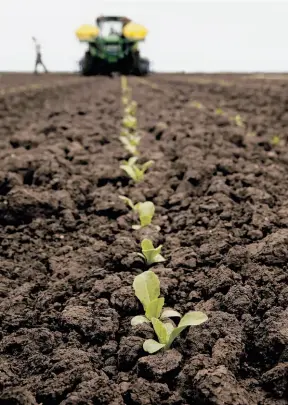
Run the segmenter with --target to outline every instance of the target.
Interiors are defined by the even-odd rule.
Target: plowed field
[[[155,160],[142,182],[135,185],[118,166],[128,156],[119,141],[122,112],[120,78],[97,77],[1,75],[0,83],[0,405],[287,405],[288,347],[288,269],[288,82],[280,77],[272,81],[241,76],[158,75],[144,78],[127,78],[138,107],[139,127],[143,136],[140,148],[142,161]],[[148,324],[131,327],[131,317],[142,313],[142,308],[135,296],[132,287],[134,277],[146,268],[136,253],[146,230],[132,231],[132,212],[119,198],[119,194],[129,197],[135,202],[149,200],[156,204],[155,223],[162,228],[159,232],[148,229],[155,245],[163,244],[162,254],[167,261],[152,267],[161,280],[162,293],[167,305],[183,313],[192,310],[204,311],[210,318],[203,325],[189,328],[175,341],[171,350],[148,356],[142,349],[143,340],[154,337],[153,328]]]

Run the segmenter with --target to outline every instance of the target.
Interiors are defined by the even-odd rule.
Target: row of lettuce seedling
[[[143,349],[150,354],[157,352],[162,349],[165,350],[170,348],[173,342],[186,327],[200,325],[208,319],[207,315],[199,311],[191,311],[182,317],[180,313],[173,309],[164,307],[165,299],[160,296],[160,280],[152,270],[148,270],[135,277],[133,284],[133,288],[136,296],[143,306],[144,314],[133,317],[130,325],[135,326],[144,323],[151,323],[158,340],[148,339],[143,343]],[[141,137],[138,130],[137,113],[137,104],[132,98],[132,89],[128,86],[127,77],[121,77],[122,101],[124,112],[121,131],[119,139],[125,149],[131,156],[128,161],[123,161],[119,167],[136,183],[141,182],[144,178],[145,172],[155,163],[151,160],[143,164],[138,164],[139,154],[139,148]],[[135,204],[128,198],[124,196],[119,196],[133,211],[138,217],[140,223],[132,226],[133,230],[138,230],[146,226],[151,226],[153,217],[155,212],[155,207],[152,201],[139,202]],[[154,247],[151,239],[144,239],[141,243],[141,247],[142,253],[138,253],[145,261],[148,268],[154,264],[165,261],[165,259],[161,254],[161,250],[162,246]],[[159,226],[156,230],[160,231]]]

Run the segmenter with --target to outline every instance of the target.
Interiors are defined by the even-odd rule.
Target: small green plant
[[[242,118],[238,113],[234,118],[234,120],[235,124],[239,127],[244,127],[244,123]]]
[[[280,137],[276,135],[274,135],[271,140],[271,143],[273,146],[277,146],[280,142]]]
[[[196,108],[199,109],[203,109],[204,107],[202,103],[196,101],[192,101],[190,104],[191,106]]]
[[[146,315],[141,315],[133,317],[131,321],[131,325],[133,326],[144,323],[150,323],[153,318],[160,318],[164,320],[169,318],[176,317],[181,317],[180,313],[172,309],[167,308],[163,310],[164,302],[164,298],[160,297],[160,283],[159,279],[155,273],[151,271],[147,271],[135,277],[133,284],[133,288],[136,296],[139,300],[143,306]]]
[[[139,154],[137,147],[139,144],[138,138],[130,137],[123,136],[122,138],[120,135],[120,141],[123,145],[126,151],[130,153],[130,154],[134,156],[138,156]]]
[[[132,100],[134,101],[132,101],[125,107],[124,111],[124,115],[132,116],[135,117],[137,112],[137,105],[136,101]]]
[[[132,91],[128,86],[127,88],[123,90],[122,95],[122,103],[124,107],[124,108],[128,106],[131,102],[132,95]]]
[[[155,211],[155,207],[153,203],[153,202],[146,201],[148,202],[140,202],[136,204],[133,203],[132,200],[127,197],[123,196],[119,196],[120,199],[127,205],[136,213],[138,214],[140,221],[140,225],[134,225],[131,227],[135,230],[138,230],[142,228],[151,224]],[[160,229],[157,225],[156,228],[157,230],[161,230]]]
[[[154,162],[154,161],[151,160],[147,162],[142,165],[137,165],[136,163],[138,159],[137,157],[131,157],[128,161],[124,161],[120,166],[120,168],[126,172],[128,176],[130,176],[135,182],[139,182],[143,180],[144,179],[144,175],[148,168],[151,167]]]
[[[128,86],[128,81],[126,76],[121,76],[121,85],[122,91],[123,91],[127,90]]]
[[[148,239],[144,239],[141,243],[141,245],[142,253],[137,253],[140,257],[144,258],[148,266],[153,265],[151,264],[163,262],[165,261],[164,257],[159,253],[161,253],[162,245],[160,245],[156,248],[154,248],[152,241]]]
[[[137,118],[131,115],[125,115],[122,121],[123,127],[128,129],[129,130],[137,130]]]
[[[131,135],[130,131],[126,128],[122,128],[120,134],[120,138],[123,137],[129,137]]]
[[[155,207],[153,203],[148,201],[146,202],[141,202],[136,204],[136,211],[138,214],[140,222],[140,225],[134,225],[131,227],[135,230],[138,230],[142,228],[151,224],[155,211]]]
[[[220,116],[223,115],[224,115],[224,111],[220,108],[218,108],[215,110],[215,114]]]
[[[174,327],[173,323],[169,322],[163,322],[156,317],[153,317],[151,320],[154,330],[158,338],[159,342],[153,339],[149,339],[145,341],[143,345],[143,349],[147,352],[151,354],[155,353],[162,349],[166,350],[170,349],[173,342],[180,334],[183,330],[190,326],[195,326],[199,325],[203,323],[208,319],[207,315],[199,311],[191,311],[186,314],[181,318],[179,323],[177,327]]]

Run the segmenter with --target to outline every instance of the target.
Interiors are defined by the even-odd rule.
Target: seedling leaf
[[[196,326],[201,324],[208,320],[208,318],[206,314],[202,312],[198,311],[192,311],[190,312],[189,312],[182,317],[179,323],[178,327],[187,326]]]
[[[130,177],[135,181],[137,181],[137,178],[135,172],[133,168],[127,165],[120,165],[120,168],[125,171],[128,175]]]
[[[152,318],[152,322],[154,330],[157,336],[160,343],[165,345],[168,343],[169,337],[168,332],[165,326],[165,324],[158,319],[154,318]]]
[[[144,342],[143,347],[144,351],[148,352],[150,354],[156,353],[164,347],[165,347],[165,344],[162,344],[158,342],[153,339],[148,339]]]
[[[136,210],[135,206],[132,201],[132,200],[127,197],[123,196],[119,196],[120,199],[123,200],[126,205],[127,205],[134,211]]]
[[[147,319],[144,315],[141,315],[133,317],[131,321],[131,325],[134,326],[145,323],[149,323],[149,319]]]
[[[164,297],[162,297],[154,300],[149,303],[146,308],[145,315],[150,321],[154,318],[159,319],[164,305]]]
[[[272,138],[271,143],[273,146],[277,146],[280,142],[280,137],[276,135],[275,134]]]
[[[199,325],[203,323],[208,319],[207,315],[201,312],[196,311],[194,312],[189,312],[185,315],[183,317],[176,328],[174,328],[169,337],[169,340],[166,346],[167,350],[169,348],[173,342],[180,334],[183,330],[189,326],[195,326]]]
[[[174,327],[172,323],[171,322],[167,322],[165,323],[164,324],[164,325],[168,334],[169,338],[171,334],[174,329]]]
[[[141,225],[141,227],[143,227],[149,225],[150,225],[151,222],[155,212],[155,207],[153,203],[148,201],[149,202],[139,203],[136,205],[136,209],[138,212]]]
[[[142,170],[143,174],[147,171],[146,170],[154,164],[154,162],[155,161],[151,160],[149,161],[148,161],[142,165],[141,172]]]
[[[157,263],[165,261],[164,257],[160,254],[162,248],[162,244],[156,248],[154,248],[152,241],[148,239],[144,239],[141,243],[142,253],[148,265],[152,265],[153,263]]]
[[[177,311],[169,308],[165,308],[167,309],[164,309],[161,315],[161,319],[164,319],[177,317],[181,318],[181,314]]]
[[[148,239],[144,239],[141,243],[142,252],[143,251],[153,250],[154,248],[152,241]]]
[[[143,305],[145,312],[150,302],[155,300],[159,297],[160,293],[160,282],[157,276],[153,271],[147,271],[135,277],[133,284],[134,291],[136,296]]]
[[[137,129],[137,118],[131,115],[125,115],[123,119],[123,125],[125,128],[132,129]]]

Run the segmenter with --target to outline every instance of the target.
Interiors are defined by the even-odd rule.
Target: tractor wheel
[[[127,76],[131,74],[133,74],[133,59],[130,54],[129,56],[128,54],[119,64],[119,71],[122,75],[126,75]]]
[[[138,74],[141,76],[145,76],[149,74],[150,67],[150,63],[148,59],[144,58],[140,58],[139,61],[138,70]]]
[[[81,71],[82,75],[87,76],[91,76],[95,74],[95,60],[89,52],[86,52],[86,53],[84,57],[81,62]]]

